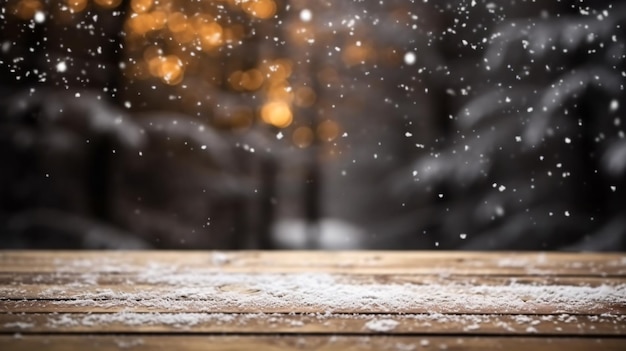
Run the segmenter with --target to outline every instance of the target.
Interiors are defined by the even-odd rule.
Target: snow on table
[[[498,346],[518,349],[591,348],[626,350],[626,255],[613,254],[436,252],[211,252],[86,252],[0,251],[0,349],[37,349],[47,345],[62,345],[64,349],[152,349],[169,344],[180,350],[246,349],[249,345],[264,349],[317,349],[340,350],[355,348],[410,350],[423,348],[440,349],[484,349]]]

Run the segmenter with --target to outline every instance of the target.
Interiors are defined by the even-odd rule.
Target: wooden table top
[[[492,350],[626,350],[626,254],[434,252],[323,252],[291,251],[201,252],[143,251],[139,252],[83,251],[0,251],[0,350],[293,350],[356,350]]]

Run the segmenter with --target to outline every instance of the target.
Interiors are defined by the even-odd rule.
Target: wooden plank
[[[217,309],[207,308],[204,301],[191,301],[187,300],[175,301],[169,306],[151,301],[145,301],[132,304],[117,303],[105,301],[101,303],[80,301],[81,306],[72,301],[61,300],[57,301],[34,300],[0,300],[0,313],[99,313],[110,312],[165,313],[171,312],[182,313],[307,313],[317,313],[321,310],[304,307],[290,309],[286,308],[265,308],[262,312],[258,309],[237,307]],[[412,310],[398,312],[386,309],[375,309],[358,311],[343,309],[326,312],[335,313],[365,313],[388,314],[392,313],[415,314],[426,314],[430,313],[453,314],[459,313],[470,314],[526,314],[549,315],[555,314],[582,315],[626,315],[623,304],[615,307],[599,308],[591,310],[574,310],[553,312],[555,309],[549,306],[530,307],[525,309],[502,311],[470,311],[466,308],[457,309],[444,306],[437,308],[429,309],[416,307]]]
[[[124,311],[113,313],[0,314],[0,332],[5,333],[123,333],[221,333],[244,334],[248,333],[261,334],[356,334],[384,332],[388,334],[448,334],[469,335],[473,334],[514,335],[563,335],[567,336],[584,335],[626,335],[626,316],[622,315],[585,316],[563,315],[485,315],[433,314],[384,315],[368,314],[328,314],[322,313],[300,314],[267,314],[261,313],[239,314],[204,313],[139,313]]]
[[[81,306],[83,311],[116,308],[132,310],[136,308],[155,308],[159,310],[198,312],[246,313],[255,312],[318,312],[329,311],[337,313],[371,312],[376,313],[462,313],[553,314],[558,313],[581,314],[605,313],[626,314],[626,284],[621,280],[606,280],[594,285],[575,279],[568,284],[545,284],[532,281],[520,282],[500,277],[461,279],[436,278],[432,280],[387,276],[383,277],[343,276],[324,274],[227,274],[191,275],[158,273],[145,277],[154,284],[136,284],[132,279],[123,284],[110,285],[80,282],[62,285],[16,284],[0,287],[1,299],[24,300],[50,300],[41,305],[59,311],[70,306]],[[9,307],[5,300],[1,306]]]
[[[208,277],[225,272],[207,272],[196,269],[191,269],[184,272],[159,271],[112,274],[105,272],[86,273],[64,272],[51,272],[33,273],[29,272],[11,273],[0,273],[0,287],[13,287],[29,285],[42,287],[48,285],[105,285],[109,286],[120,285],[158,285],[162,286],[175,285],[180,285],[181,281],[187,280],[187,284],[195,282],[199,284]],[[340,277],[356,282],[388,284],[404,284],[461,283],[477,285],[502,285],[519,284],[588,286],[615,285],[626,284],[626,277],[601,277],[593,276],[589,277],[573,276],[542,276],[510,275],[506,276],[492,275],[481,276],[437,275],[376,274],[353,274],[343,273],[329,275]],[[288,275],[297,273],[256,273],[260,274],[269,274]],[[305,272],[306,275],[315,273],[328,274],[321,272]],[[228,273],[235,275],[242,275],[245,273]]]
[[[523,307],[513,309],[509,308],[503,308],[499,311],[496,307],[463,306],[459,304],[445,305],[411,306],[400,311],[382,306],[374,306],[370,308],[355,308],[351,307],[330,309],[322,309],[318,306],[300,306],[296,305],[280,306],[266,306],[261,309],[250,306],[224,305],[217,308],[205,300],[185,300],[171,301],[169,306],[162,301],[144,300],[131,303],[107,300],[80,300],[76,301],[70,300],[35,301],[27,300],[0,300],[0,312],[29,313],[38,313],[111,312],[125,311],[140,312],[165,312],[238,313],[316,313],[322,311],[334,313],[374,313],[381,314],[396,313],[413,314],[434,313],[451,314],[455,313],[472,314],[538,314],[542,315],[557,314],[584,315],[598,315],[605,314],[626,315],[626,309],[625,305],[612,305],[589,307],[557,307],[547,304],[536,304],[530,303]]]
[[[626,254],[414,252],[69,252],[0,251],[0,312],[0,350],[43,349],[177,349],[181,350],[292,349],[348,350],[364,348],[410,350],[423,347],[444,345],[449,349],[586,350],[590,349],[625,350],[626,344]]]
[[[458,337],[408,336],[400,337],[378,336],[189,336],[157,336],[143,335],[139,336],[91,335],[20,335],[14,336],[0,335],[0,348],[4,350],[25,351],[44,349],[49,351],[86,350],[104,351],[126,349],[138,351],[149,350],[209,351],[256,350],[317,350],[324,351],[375,350],[396,350],[403,351],[423,348],[437,350],[500,350],[515,351],[519,350],[550,351],[556,350],[583,351],[598,349],[605,351],[622,351],[626,349],[626,338],[597,339],[593,338],[549,338],[527,337],[514,338],[506,337]]]
[[[136,272],[155,267],[168,267],[174,271],[183,271],[193,268],[200,268],[207,271],[232,272],[317,272],[363,274],[410,274],[517,275],[569,275],[592,276],[626,276],[626,254],[527,253],[511,252],[391,252],[381,251],[329,252],[300,251],[274,252],[249,251],[241,252],[153,251],[144,252],[56,251],[2,251],[0,255],[0,272],[106,272],[113,273]]]

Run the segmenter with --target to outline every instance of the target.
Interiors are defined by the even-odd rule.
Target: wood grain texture
[[[346,350],[357,349],[387,350],[439,349],[444,346],[449,350],[507,349],[512,350],[590,350],[626,350],[626,254],[431,252],[204,252],[1,251],[0,256],[0,350],[63,349],[203,350],[286,349]]]
[[[267,252],[261,251],[231,252],[168,251],[162,252],[146,251],[142,252],[62,251],[0,251],[0,272],[55,272],[59,271],[80,273],[89,272],[125,273],[141,271],[152,265],[170,266],[181,271],[194,268],[201,269],[207,272],[261,272],[266,273],[281,272],[285,273],[316,272],[354,274],[384,274],[475,275],[572,276],[596,276],[600,277],[617,276],[626,277],[626,255],[617,253],[606,254],[543,253],[497,252],[436,252],[354,251],[324,252],[300,251]]]
[[[190,351],[279,350],[307,350],[330,351],[367,350],[396,350],[400,351],[421,349],[446,350],[452,351],[463,350],[552,351],[557,350],[580,351],[598,350],[609,351],[623,351],[626,346],[626,338],[573,338],[523,337],[519,338],[499,337],[444,337],[422,336],[292,336],[163,336],[91,335],[87,336],[71,335],[19,336],[18,338],[0,335],[0,346],[10,347],[12,351],[28,351],[44,349],[48,351],[91,350],[104,351],[126,349],[137,351],[168,350]]]
[[[11,314],[0,314],[0,325],[4,326],[4,331],[18,333],[52,333],[60,331],[74,333],[164,333],[173,332],[196,333],[210,333],[301,334],[330,334],[334,333],[351,334],[376,333],[368,328],[368,322],[375,320],[391,320],[397,322],[396,326],[384,334],[413,334],[436,335],[447,334],[470,335],[476,334],[483,335],[548,335],[553,336],[568,335],[611,336],[626,335],[626,315],[608,315],[599,317],[594,315],[575,316],[571,315],[519,315],[415,314],[376,315],[368,314],[301,314],[249,313],[245,314],[197,313],[182,314],[170,313],[136,313],[124,311],[118,313],[59,313],[52,315],[47,313]],[[131,319],[140,322],[130,328],[126,321]],[[194,323],[185,323],[185,319]]]

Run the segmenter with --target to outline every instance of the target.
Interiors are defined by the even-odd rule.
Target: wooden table
[[[491,350],[626,350],[626,254],[403,252],[104,252],[0,251],[0,350],[240,350],[355,350]]]

